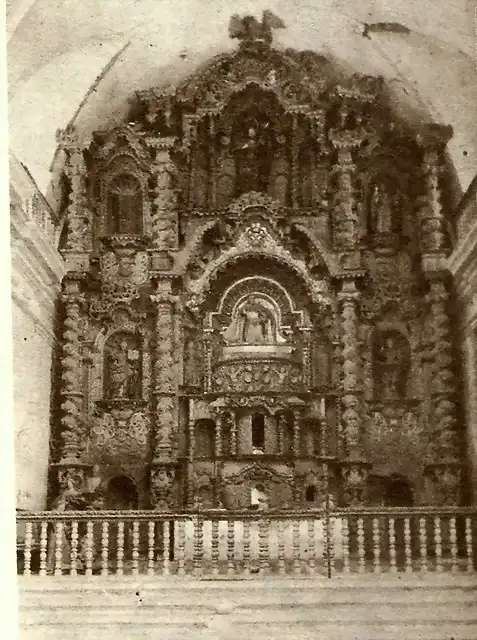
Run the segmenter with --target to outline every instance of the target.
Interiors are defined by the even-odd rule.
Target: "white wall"
[[[62,260],[55,247],[56,234],[51,212],[30,176],[15,158],[10,158],[10,203],[11,225],[13,370],[14,384],[14,435],[17,508],[30,509],[43,509],[46,505],[47,480],[49,449],[51,372],[55,309],[63,268]]]

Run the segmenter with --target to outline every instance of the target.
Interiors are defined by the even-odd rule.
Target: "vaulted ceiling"
[[[270,9],[282,18],[288,27],[275,33],[276,46],[311,49],[326,55],[348,71],[383,75],[388,85],[396,111],[409,121],[425,120],[453,125],[454,135],[448,147],[461,190],[465,190],[475,174],[477,150],[475,59],[475,3],[471,0],[366,0],[351,3],[345,0],[120,0],[7,0],[7,19],[9,70],[10,143],[12,150],[29,169],[42,191],[47,194],[51,178],[50,169],[56,147],[55,132],[73,120],[86,141],[92,131],[104,128],[122,120],[128,111],[128,99],[136,90],[164,84],[174,84],[192,71],[197,65],[219,52],[232,49],[237,44],[228,38],[228,23],[232,13],[260,15],[263,9]],[[376,23],[393,23],[389,28],[373,27]]]

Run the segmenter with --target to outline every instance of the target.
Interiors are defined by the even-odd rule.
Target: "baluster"
[[[449,525],[449,529],[451,553],[451,572],[457,572],[457,540],[456,523],[456,519],[454,516],[450,518]]]
[[[139,521],[134,520],[132,524],[132,575],[138,575],[139,571],[139,553],[138,549],[139,545]]]
[[[244,570],[244,574],[250,574],[251,547],[251,524],[249,520],[243,520],[243,556]]]
[[[373,541],[373,569],[374,573],[381,573],[380,554],[381,539],[380,532],[380,523],[378,518],[374,517],[372,521]]]
[[[440,517],[435,515],[434,520],[434,540],[435,544],[436,566],[436,572],[442,572],[443,568],[442,565],[442,545],[441,524]]]
[[[219,574],[219,568],[218,564],[219,558],[219,521],[213,518],[211,528],[211,558],[212,574],[215,575]]]
[[[235,571],[234,559],[235,547],[235,520],[228,520],[227,523],[227,573],[232,575]]]
[[[48,528],[48,524],[45,520],[41,522],[40,539],[40,567],[39,576],[47,576],[47,547],[48,537],[47,532]]]
[[[101,552],[101,575],[108,575],[108,566],[109,544],[109,521],[103,521],[102,524]]]
[[[420,551],[420,567],[421,571],[428,571],[427,556],[427,527],[426,518],[423,517],[419,519],[419,529]]]
[[[405,556],[405,572],[410,573],[413,571],[412,562],[411,534],[410,521],[409,515],[404,518],[404,534]]]
[[[154,558],[155,552],[154,546],[155,542],[155,529],[156,525],[154,521],[148,521],[148,564],[147,575],[154,575],[155,571],[155,562]]]
[[[468,572],[473,572],[474,568],[473,557],[472,522],[470,517],[466,517],[465,524],[465,536],[466,544],[467,564],[467,568],[466,566]]]
[[[358,572],[361,573],[365,572],[365,546],[364,523],[362,517],[358,517],[357,522],[357,530],[358,552],[359,561],[358,564]]]
[[[61,520],[56,522],[55,541],[55,562],[54,575],[62,575],[62,566],[63,538],[64,524]]]
[[[165,520],[162,523],[163,548],[163,552],[162,571],[163,575],[169,575],[170,571],[170,544],[171,546],[169,521]]]
[[[124,567],[124,521],[119,521],[117,529],[117,569],[116,571],[117,575],[123,575]]]
[[[278,573],[283,576],[286,572],[285,557],[285,542],[284,538],[285,528],[285,522],[282,520],[278,520],[278,533],[277,531],[278,538],[277,542],[278,544],[277,552],[278,558]]]
[[[390,517],[389,522],[389,545],[390,567],[390,572],[394,573],[397,572],[396,559],[396,544],[395,523],[395,519],[392,517]]]
[[[177,571],[178,575],[183,575],[186,573],[185,566],[185,538],[186,540],[185,531],[185,522],[181,519],[178,523],[178,569]]]
[[[201,571],[202,567],[203,553],[203,522],[202,517],[198,516],[195,521],[194,526],[194,558],[193,562],[194,572],[197,576]]]
[[[259,548],[259,573],[262,574],[265,572],[268,566],[268,558],[267,558],[269,530],[269,521],[262,517],[259,521],[259,532],[258,530],[259,538],[258,542]]]
[[[297,574],[301,574],[300,549],[300,522],[294,519],[292,527],[292,536],[293,558],[293,573]]]
[[[94,542],[93,535],[93,522],[88,520],[85,541],[85,576],[93,576],[93,546]]]
[[[70,575],[75,576],[77,575],[78,544],[79,539],[78,532],[78,521],[74,520],[71,526],[71,556]]]
[[[32,522],[27,522],[26,525],[25,539],[24,562],[24,568],[23,575],[31,575],[31,552],[33,535],[33,531]]]
[[[315,535],[315,519],[313,518],[308,520],[307,526],[308,540],[308,565],[310,573],[316,573],[316,565],[315,556],[316,552]]]
[[[343,573],[350,573],[350,562],[349,558],[350,554],[350,546],[349,523],[347,515],[342,515],[342,543],[343,565]]]

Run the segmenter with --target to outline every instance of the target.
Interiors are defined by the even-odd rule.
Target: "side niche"
[[[137,335],[124,332],[117,332],[110,336],[105,345],[104,354],[104,398],[110,400],[138,400],[142,398],[142,351],[141,338]]]
[[[379,401],[394,400],[401,400],[407,398],[407,390],[411,368],[411,350],[409,342],[406,336],[397,329],[379,329],[374,332],[372,347],[373,375],[375,400]]]
[[[108,183],[107,190],[107,223],[108,233],[112,235],[123,234],[140,235],[143,231],[143,197],[141,185],[139,181],[135,176],[123,172],[116,176]]]

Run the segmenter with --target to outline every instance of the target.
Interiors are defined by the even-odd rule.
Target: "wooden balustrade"
[[[476,572],[477,564],[474,560],[477,541],[477,508],[424,508],[406,509],[350,509],[265,511],[192,510],[182,513],[163,514],[149,511],[107,512],[56,512],[22,513],[17,517],[19,573],[25,576],[68,575],[161,575],[277,573],[281,575],[316,574],[330,577],[344,573],[363,573]]]

